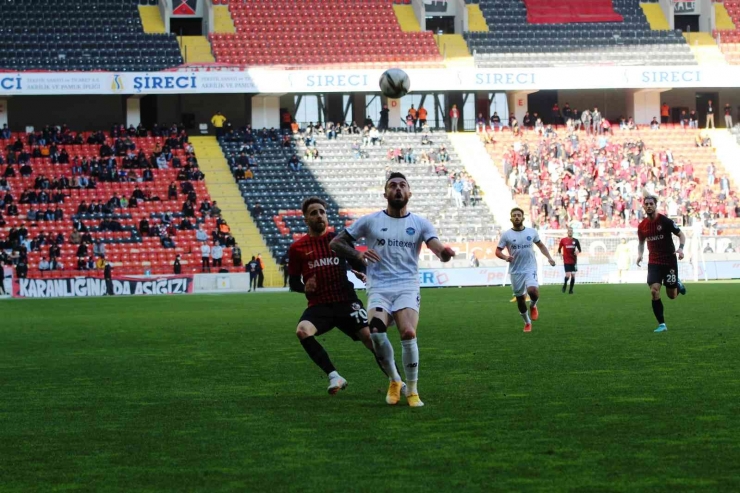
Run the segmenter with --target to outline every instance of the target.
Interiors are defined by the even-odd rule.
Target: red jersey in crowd
[[[577,259],[576,248],[580,254],[581,248],[579,240],[574,238],[566,237],[562,239],[561,238],[558,249],[559,254],[562,250],[563,260],[563,264],[574,265],[577,263]]]
[[[676,263],[675,248],[672,236],[680,234],[680,229],[674,221],[661,214],[657,213],[654,221],[646,217],[638,226],[638,237],[640,241],[646,241],[649,252],[649,264],[672,265]]]
[[[347,262],[343,259],[338,257],[329,247],[330,241],[337,235],[332,231],[318,237],[312,237],[307,234],[294,242],[289,249],[289,275],[302,275],[304,283],[312,277],[316,277],[317,289],[313,294],[305,293],[309,306],[358,300],[352,283],[347,276]]]

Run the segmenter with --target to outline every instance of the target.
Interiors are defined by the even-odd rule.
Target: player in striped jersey
[[[657,213],[657,199],[651,195],[643,199],[643,208],[647,216],[638,226],[638,236],[639,240],[637,266],[641,264],[646,242],[649,250],[649,257],[647,282],[650,287],[652,298],[652,308],[659,325],[654,332],[664,332],[668,330],[665,322],[663,305],[660,297],[661,285],[665,285],[667,295],[669,299],[675,299],[679,294],[686,294],[686,289],[678,277],[678,261],[684,258],[683,248],[686,240],[685,235],[674,221],[661,214]],[[679,236],[679,248],[675,250],[672,235]]]
[[[352,283],[347,276],[348,266],[346,261],[338,257],[330,248],[330,242],[337,235],[327,231],[326,203],[318,197],[310,197],[303,202],[302,209],[309,233],[297,240],[290,246],[288,256],[290,290],[305,293],[309,307],[304,311],[296,330],[296,334],[308,355],[327,375],[329,379],[328,392],[333,395],[347,386],[347,381],[339,375],[322,345],[316,340],[315,336],[321,335],[336,327],[356,341],[360,340],[375,355],[367,322],[367,313],[357,296]],[[358,269],[364,269],[362,262],[357,262]],[[359,277],[364,278],[362,272],[354,271]]]
[[[567,237],[561,239],[558,248],[558,254],[561,254],[563,259],[565,276],[562,288],[562,292],[565,293],[568,282],[570,279],[570,285],[569,294],[573,294],[574,287],[577,268],[577,255],[576,251],[581,254],[581,246],[579,240],[573,237],[573,229],[569,226],[567,229]]]

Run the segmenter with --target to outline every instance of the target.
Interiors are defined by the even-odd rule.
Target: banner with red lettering
[[[46,298],[103,296],[108,294],[106,281],[102,278],[84,277],[72,277],[56,279],[13,279],[13,298]],[[193,276],[126,277],[118,276],[111,280],[114,295],[152,295],[175,294],[188,294],[193,292]]]

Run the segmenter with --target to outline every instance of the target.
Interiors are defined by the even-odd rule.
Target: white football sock
[[[530,324],[531,322],[529,315],[530,314],[526,311],[522,313],[520,313],[520,314],[525,323],[526,324]]]
[[[539,299],[535,301],[531,301],[530,299],[530,307],[535,307],[537,303],[539,300]]]
[[[379,361],[391,381],[401,381],[401,378],[396,369],[394,351],[386,333],[372,333],[371,338],[374,350]]]
[[[332,371],[332,372],[328,374],[329,381],[330,380],[340,377],[340,376],[337,371]]]
[[[419,365],[419,352],[416,338],[409,340],[402,340],[402,360],[407,381],[407,394],[417,394],[418,367]]]

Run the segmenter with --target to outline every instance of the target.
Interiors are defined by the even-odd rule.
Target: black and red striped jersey
[[[675,248],[672,236],[680,234],[680,229],[674,221],[661,214],[656,214],[655,219],[645,218],[638,226],[638,240],[647,242],[647,246],[649,251],[649,264],[672,265],[676,262]]]
[[[577,257],[576,248],[580,254],[581,248],[579,240],[574,238],[566,237],[562,239],[561,238],[558,249],[558,253],[562,251],[563,259],[563,264],[574,265],[577,263]]]
[[[289,249],[289,258],[288,269],[291,276],[302,275],[304,283],[312,277],[316,277],[317,291],[311,294],[305,293],[309,306],[332,303],[354,301],[358,299],[352,283],[347,276],[348,265],[345,259],[339,257],[329,248],[330,241],[337,235],[333,231],[318,237],[312,237],[307,234],[294,242]]]

